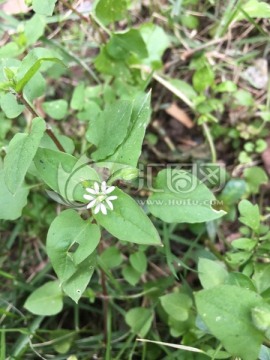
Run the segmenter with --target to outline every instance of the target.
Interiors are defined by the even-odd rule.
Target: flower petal
[[[113,200],[116,200],[117,198],[117,196],[110,196],[105,199],[111,201]]]
[[[106,194],[107,185],[105,181],[103,181],[101,185],[101,190],[103,194]]]
[[[113,205],[109,199],[107,197],[106,200],[105,200],[110,209],[113,210]]]
[[[114,191],[115,187],[116,186],[111,186],[106,189],[106,194],[109,194]]]
[[[102,203],[100,203],[100,207],[101,211],[105,216],[107,214],[107,210],[104,204]]]
[[[94,214],[96,214],[100,211],[101,207],[101,203],[98,203],[95,208],[94,210]]]
[[[87,200],[94,200],[95,198],[95,197],[91,195],[86,194],[82,196]]]
[[[96,202],[96,199],[92,200],[87,206],[87,209],[89,209],[95,206]]]
[[[100,191],[98,182],[95,182],[94,184],[94,188],[96,192],[97,195]]]
[[[94,195],[96,195],[96,191],[94,189],[90,188],[86,188],[86,191]]]

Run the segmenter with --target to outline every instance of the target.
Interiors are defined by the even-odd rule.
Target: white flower
[[[86,188],[86,191],[92,195],[86,194],[82,196],[86,199],[90,201],[87,206],[87,209],[94,208],[94,214],[97,214],[100,210],[105,216],[107,213],[107,209],[113,210],[113,205],[111,201],[117,199],[117,196],[107,196],[114,191],[115,187],[113,186],[107,186],[106,182],[104,181],[103,181],[100,187],[99,183],[95,182],[93,188]]]

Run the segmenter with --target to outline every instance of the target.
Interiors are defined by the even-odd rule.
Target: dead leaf
[[[260,58],[255,61],[253,66],[250,66],[243,72],[242,77],[248,81],[254,88],[259,89],[264,89],[267,87],[268,81],[268,64],[266,59]]]
[[[7,0],[5,3],[0,5],[0,7],[4,13],[5,12],[8,15],[23,13],[27,13],[29,10],[24,1],[25,0]]]
[[[171,116],[180,122],[185,126],[188,128],[192,128],[194,125],[194,124],[191,119],[185,111],[178,107],[179,106],[175,104],[177,103],[172,103],[165,111]]]

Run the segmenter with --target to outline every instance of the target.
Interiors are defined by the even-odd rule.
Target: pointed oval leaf
[[[263,341],[264,335],[253,325],[251,317],[251,310],[262,303],[262,298],[254,292],[240,287],[228,285],[221,285],[209,289],[203,290],[195,294],[195,298],[198,311],[203,320],[213,335],[220,340],[225,348],[231,355],[243,358],[245,360],[257,360],[260,348]]]
[[[5,181],[8,188],[13,195],[21,185],[29,168],[38,148],[40,142],[43,136],[46,127],[45,122],[42,118],[34,118],[33,121],[31,131],[29,134],[24,133],[20,133],[16,134],[10,142],[7,150],[7,154],[4,160]]]
[[[72,203],[76,200],[85,202],[83,195],[88,184],[88,182],[95,181],[100,181],[98,174],[89,164],[89,159],[83,157],[78,159],[69,154],[54,150],[42,148],[39,148],[34,159],[35,166],[41,178],[48,186],[59,194],[70,203]]]
[[[143,337],[147,334],[150,329],[152,322],[153,318],[153,314],[151,310],[146,308],[141,307],[137,307],[132,309],[127,312],[125,318],[126,322],[130,327],[133,333],[137,334]]]
[[[150,120],[151,110],[150,102],[151,98],[151,91],[147,94],[141,94],[137,96],[134,102],[129,128],[126,137],[120,146],[116,149],[115,153],[107,158],[108,161],[129,165],[136,168],[139,157],[140,157],[143,140],[145,133],[146,128]]]
[[[87,133],[87,137],[88,141],[96,145],[97,150],[93,152],[92,157],[95,160],[100,160],[104,159],[110,155],[113,154],[116,149],[124,140],[126,136],[130,122],[131,115],[132,109],[132,102],[128,101],[119,101],[109,106],[101,113],[99,117],[91,121]]]
[[[27,310],[36,315],[51,316],[57,314],[62,311],[63,305],[63,295],[58,281],[50,281],[35,290],[27,299],[24,306]]]
[[[14,195],[12,195],[6,186],[4,179],[4,172],[2,169],[0,172],[0,197],[1,201],[0,212],[0,219],[7,220],[15,220],[20,217],[22,213],[22,209],[26,206],[27,202],[27,197],[30,190],[25,186],[19,187]]]
[[[117,199],[112,202],[114,207],[112,211],[108,211],[107,215],[99,213],[94,216],[98,223],[114,236],[120,240],[141,244],[150,245],[161,245],[159,234],[150,220],[137,203],[129,196],[117,188],[116,188],[112,194],[117,196]]]
[[[227,271],[225,266],[222,262],[218,261],[214,261],[206,258],[199,258],[198,268],[199,274],[199,278],[202,285],[205,289],[211,288],[218,285],[223,284],[224,284],[228,277],[228,271]]]
[[[160,171],[156,179],[155,188],[153,193],[148,200],[148,208],[152,214],[166,222],[171,223],[175,222],[178,223],[196,223],[210,221],[219,218],[225,214],[223,210],[217,211],[210,205],[215,201],[215,197],[207,187],[194,176],[192,174],[182,170],[163,169],[165,170]]]
[[[99,0],[96,5],[95,10],[96,15],[101,22],[105,25],[106,25],[124,18],[126,12],[127,6],[127,1],[125,0]]]
[[[48,255],[52,263],[53,267],[61,282],[61,283],[70,278],[75,271],[76,266],[82,262],[95,251],[100,239],[100,231],[98,226],[89,222],[88,220],[83,220],[75,210],[69,209],[64,211],[53,220],[48,233],[46,246]],[[77,250],[72,248],[77,246]]]
[[[260,214],[258,204],[254,205],[249,201],[245,199],[240,202],[238,207],[240,212],[241,216],[239,219],[239,221],[246,225],[256,232],[260,231],[259,230],[260,224]]]
[[[162,306],[167,314],[177,321],[185,321],[187,320],[189,315],[189,311],[192,305],[192,301],[190,297],[188,295],[179,293],[171,293],[160,297],[160,299]]]
[[[1,96],[0,101],[0,105],[3,111],[7,117],[12,119],[17,117],[22,113],[25,108],[24,105],[20,105],[17,101],[15,95],[11,94],[12,93],[8,93],[6,94]]]
[[[32,4],[33,6],[33,10],[38,14],[49,16],[51,16],[53,13],[55,5],[57,0],[41,0],[43,1],[37,0],[33,0]]]
[[[67,295],[73,300],[77,303],[80,298],[85,290],[92,276],[96,266],[96,253],[92,253],[91,255],[87,257],[84,261],[79,264],[74,274],[67,280],[63,283],[62,288]]]

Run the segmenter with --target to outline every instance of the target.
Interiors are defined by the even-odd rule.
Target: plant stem
[[[37,112],[35,110],[28,102],[24,97],[22,93],[18,93],[20,94],[17,94],[17,99],[27,108],[34,118],[39,116]],[[46,123],[46,132],[47,134],[52,140],[56,146],[60,151],[65,152],[65,150],[59,141],[54,134],[50,126]]]
[[[79,325],[79,308],[78,304],[75,304],[74,307],[74,318],[75,330],[78,331],[79,331],[80,326]]]
[[[104,340],[106,347],[109,345],[108,342],[108,322],[107,324],[109,305],[109,301],[107,289],[106,280],[106,275],[102,268],[100,268],[101,274],[101,281],[103,300],[103,311],[104,317],[103,315],[104,331]],[[103,250],[103,245],[101,241],[98,248],[99,252],[99,254],[101,254]]]
[[[82,14],[75,8],[71,5],[65,0],[60,0],[60,1],[62,4],[73,12],[83,21],[93,25],[93,27],[95,27],[99,34],[101,39],[102,43],[106,43],[106,37],[103,35],[105,34],[101,32],[99,27],[95,26],[97,25],[96,22],[95,22],[91,21],[90,17],[87,17]],[[95,19],[93,20],[95,21]]]
[[[82,14],[75,8],[65,0],[60,0],[60,1],[65,7],[69,9],[77,15],[81,20],[85,22],[90,23],[90,18],[87,17]]]
[[[211,152],[212,162],[215,163],[217,162],[217,156],[216,151],[213,140],[210,130],[207,124],[205,123],[203,123],[202,126],[205,133],[205,135],[209,144],[210,150]]]

